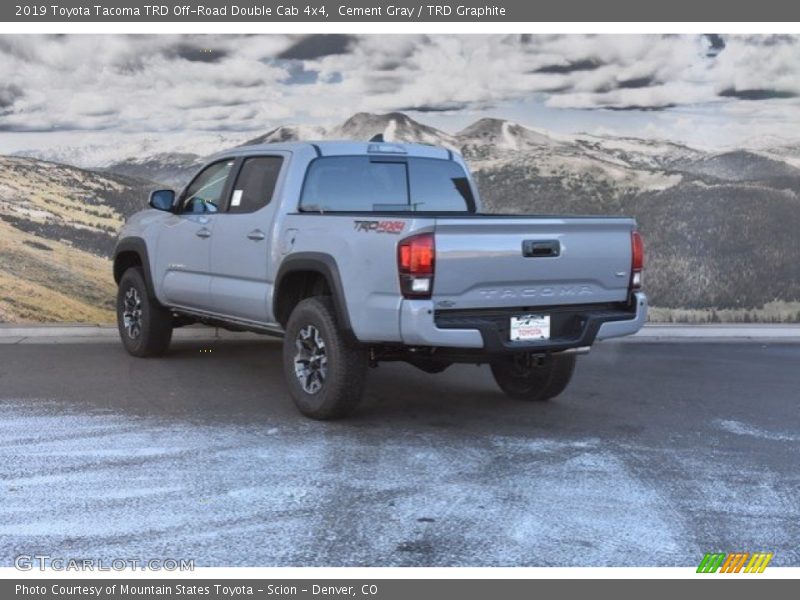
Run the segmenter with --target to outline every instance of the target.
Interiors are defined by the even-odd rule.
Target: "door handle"
[[[524,257],[559,257],[561,252],[561,246],[559,240],[524,240],[522,244],[522,253]]]
[[[196,235],[201,238],[207,238],[211,236],[211,231],[207,228],[204,227],[199,230],[196,231]]]
[[[263,231],[256,229],[247,234],[247,238],[254,241],[260,241],[265,239],[265,235]]]

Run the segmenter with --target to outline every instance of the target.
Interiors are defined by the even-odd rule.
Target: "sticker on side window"
[[[235,207],[240,206],[242,198],[243,192],[243,190],[235,190],[232,195],[231,202],[231,206]]]

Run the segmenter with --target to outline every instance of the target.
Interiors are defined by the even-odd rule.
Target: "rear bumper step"
[[[401,319],[401,326],[405,344],[470,348],[482,348],[486,354],[505,354],[519,352],[553,352],[572,351],[590,347],[595,340],[632,334],[639,330],[646,320],[647,308],[646,295],[637,291],[628,307],[615,304],[592,304],[549,307],[434,311],[430,302],[418,301],[404,303]],[[518,342],[510,340],[510,316],[529,313],[548,314],[551,318],[551,339],[544,341],[530,341]]]

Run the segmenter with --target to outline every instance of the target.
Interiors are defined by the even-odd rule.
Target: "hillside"
[[[774,189],[760,183],[744,184],[720,181],[710,184],[697,180],[682,179],[677,185],[656,189],[614,186],[609,181],[588,176],[534,176],[517,164],[478,172],[477,179],[485,203],[491,212],[554,214],[617,214],[635,217],[646,241],[647,259],[645,285],[652,304],[657,307],[707,310],[738,309],[742,319],[754,319],[762,307],[775,301],[796,302],[800,299],[800,244],[793,243],[800,228],[800,180],[793,181],[793,188]],[[783,317],[800,321],[800,304]]]
[[[754,152],[739,150],[706,156],[686,161],[678,161],[672,167],[688,173],[731,181],[767,180],[786,177],[800,178],[800,169],[792,166],[781,160],[777,160]]]
[[[206,158],[192,153],[158,153],[142,157],[130,158],[111,164],[101,170],[105,172],[158,182],[165,186],[180,189],[202,165]]]
[[[113,320],[114,287],[109,260],[117,230],[125,217],[141,207],[152,183],[112,174],[101,174],[86,170],[27,158],[0,157],[0,322],[52,321],[108,322]]]
[[[290,125],[274,128],[245,143],[264,143],[305,139],[367,139],[380,132],[389,141],[441,144],[461,151],[471,165],[487,211],[503,213],[596,214],[623,214],[635,217],[645,237],[648,261],[645,284],[658,318],[714,319],[721,315],[728,319],[800,320],[800,244],[792,243],[800,225],[800,146],[782,142],[762,149],[728,149],[712,153],[669,141],[583,134],[570,136],[535,130],[501,119],[483,118],[453,135],[420,123],[401,113],[374,114],[360,113],[327,130],[317,126]],[[105,175],[77,170],[83,178],[105,182],[108,191],[106,203],[122,212],[141,205],[144,192],[129,206],[125,195],[143,184],[142,179],[118,178],[110,172],[163,182],[180,188],[203,159],[196,153],[148,154],[104,167],[109,170]],[[53,238],[64,237],[78,247],[100,255],[109,247],[106,227],[113,226],[115,215],[105,221],[87,211],[108,209],[92,207],[91,202],[78,202],[86,209],[77,213],[81,219],[95,218],[91,227],[73,226],[50,219],[43,223],[15,223],[16,215],[0,205],[0,214],[21,231]]]

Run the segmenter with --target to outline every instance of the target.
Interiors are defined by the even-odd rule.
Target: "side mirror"
[[[157,190],[150,193],[149,202],[149,206],[155,209],[163,211],[172,212],[175,200],[175,192],[170,189],[163,189],[161,190]]]

